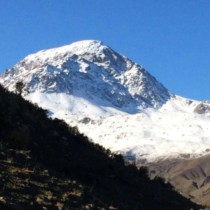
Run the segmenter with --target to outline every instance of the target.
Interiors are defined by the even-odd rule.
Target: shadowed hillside
[[[125,166],[122,156],[118,155],[114,155],[100,146],[90,143],[84,135],[78,133],[76,128],[69,127],[62,121],[56,119],[52,120],[46,117],[46,111],[43,110],[22,99],[20,95],[13,94],[0,87],[0,178],[0,207],[4,209],[18,209],[22,210],[39,209],[77,210],[88,209],[107,209],[131,210],[164,209],[177,210],[200,209],[198,206],[175,192],[170,185],[164,184],[162,180],[158,179],[151,181],[147,176],[147,171],[144,169],[139,170],[134,166]]]

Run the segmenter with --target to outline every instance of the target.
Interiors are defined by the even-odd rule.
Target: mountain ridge
[[[207,125],[209,121],[209,104],[177,96],[171,93],[160,83],[142,67],[124,56],[122,56],[101,42],[92,40],[87,40],[74,43],[67,46],[42,51],[28,56],[2,75],[0,79],[0,83],[5,87],[11,91],[15,91],[15,86],[18,81],[23,81],[25,85],[23,92],[25,98],[35,103],[48,110],[50,116],[65,120],[69,125],[78,126],[79,130],[95,142],[100,144],[110,149],[115,152],[119,152],[126,156],[133,156],[135,160],[139,160],[145,162],[163,158],[174,157],[178,158],[199,156],[208,153],[209,149],[210,132]]]
[[[53,76],[55,80],[57,79],[56,75],[61,74],[58,76],[64,80],[57,83],[65,82],[64,77],[69,77],[72,81],[75,77],[71,74],[77,74],[75,78],[81,83],[88,82],[88,78],[92,80],[89,82],[96,82],[99,87],[103,83],[104,85],[102,90],[98,89],[93,85],[89,87],[98,90],[105,92],[101,95],[110,99],[110,97],[115,97],[115,93],[119,101],[123,99],[123,95],[127,96],[124,100],[136,100],[139,104],[142,103],[146,106],[158,107],[167,100],[170,96],[166,88],[165,88],[143,68],[125,57],[120,55],[102,43],[102,42],[90,40],[92,41],[81,41],[63,47],[40,51],[39,52],[28,56],[4,74],[3,85],[11,90],[14,90],[15,83],[11,88],[11,82],[10,78],[13,74],[16,76],[21,75],[25,76],[24,80],[28,79],[29,85],[26,87],[29,92],[33,92],[36,90],[43,92],[59,92],[62,84],[56,85],[56,83],[51,84]],[[66,84],[66,88],[62,89],[61,92],[71,93],[73,90]],[[114,105],[121,106],[119,102],[113,101]],[[30,74],[35,74],[34,78],[27,78]],[[116,89],[119,91],[119,94],[112,92]],[[74,89],[80,89],[74,83],[72,86],[77,87]],[[41,78],[36,73],[43,74]],[[49,82],[45,81],[49,78]],[[43,81],[47,83],[43,85]],[[119,90],[123,91],[121,94]],[[38,80],[39,84],[35,81]],[[21,77],[19,80],[23,80]],[[69,80],[68,83],[72,83]]]

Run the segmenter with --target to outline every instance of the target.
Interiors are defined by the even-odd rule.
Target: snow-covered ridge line
[[[5,73],[1,82],[4,86],[13,91],[17,80],[23,80],[26,85],[27,92],[33,92],[38,91],[51,93],[49,92],[63,92],[71,94],[80,95],[81,91],[90,98],[93,98],[97,92],[97,97],[117,107],[124,107],[128,106],[139,107],[158,107],[165,103],[171,96],[167,89],[161,84],[151,75],[144,69],[127,58],[117,53],[110,48],[106,46],[100,41],[85,41],[77,42],[67,46],[43,51],[28,56]]]
[[[209,102],[202,102],[188,99],[171,94],[168,90],[143,68],[126,57],[119,54],[99,41],[91,40],[85,40],[66,46],[42,51],[28,56],[0,76],[0,83],[9,90],[15,91],[17,81],[22,81],[25,86],[23,90],[23,94],[26,99],[38,104],[45,109],[48,109],[52,117],[56,117],[64,120],[71,125],[78,126],[79,130],[84,133],[95,142],[100,144],[116,152],[120,151],[121,153],[143,161],[154,161],[161,158],[176,157],[193,157],[208,153],[210,148],[210,131],[209,127],[210,119],[210,106]]]

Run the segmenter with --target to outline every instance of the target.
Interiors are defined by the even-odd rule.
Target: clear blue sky
[[[0,20],[0,72],[7,68],[9,68],[29,54],[40,50],[69,44],[75,41],[86,39],[95,39],[100,40],[120,53],[125,55],[143,66],[172,92],[189,98],[198,99],[210,99],[210,0],[0,0],[0,9],[1,13]]]

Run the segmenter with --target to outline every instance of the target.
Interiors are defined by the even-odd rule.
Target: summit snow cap
[[[95,100],[103,101],[103,105],[115,106],[129,112],[130,106],[132,110],[140,109],[146,107],[152,107],[156,108],[162,106],[171,96],[167,89],[161,84],[143,68],[126,57],[119,54],[99,41],[91,40],[86,40],[73,43],[73,44],[57,48],[40,51],[34,54],[29,55],[4,74],[1,83],[10,90],[15,91],[15,82],[24,80],[25,85],[28,93],[39,91],[39,92],[58,93],[66,93],[72,95],[85,95],[86,98],[92,102]]]

